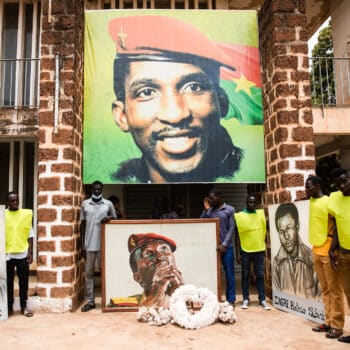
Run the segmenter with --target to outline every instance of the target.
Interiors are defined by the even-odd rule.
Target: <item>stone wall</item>
[[[83,294],[82,267],[82,258],[80,253],[79,224],[79,210],[83,195],[82,184],[82,110],[83,88],[83,32],[84,8],[82,0],[74,0],[70,1],[58,0],[52,2],[52,19],[49,23],[48,10],[48,1],[42,1],[43,13],[42,22],[40,91],[38,172],[38,244],[37,293],[40,299],[47,300],[62,312],[68,309],[75,309]],[[59,105],[58,128],[54,128],[55,58],[55,53],[60,55]]]
[[[310,82],[308,70],[307,43],[305,4],[305,0],[266,0],[259,13],[259,28],[263,89],[263,101],[265,121],[265,135],[267,184],[264,199],[265,205],[276,203],[281,203],[301,199],[305,196],[304,187],[305,180],[310,173],[314,173],[315,163],[313,137]]]

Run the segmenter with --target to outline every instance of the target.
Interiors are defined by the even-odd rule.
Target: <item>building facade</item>
[[[56,311],[75,310],[84,297],[84,262],[80,247],[79,220],[80,205],[89,187],[82,184],[83,96],[84,40],[84,9],[158,8],[187,9],[254,9],[258,12],[264,115],[266,166],[266,185],[252,185],[262,193],[264,206],[304,198],[304,183],[308,175],[315,172],[316,158],[339,152],[343,155],[341,159],[349,169],[350,163],[347,151],[350,126],[337,130],[320,129],[318,122],[313,120],[307,41],[315,29],[315,17],[318,21],[331,15],[331,11],[339,15],[339,6],[350,8],[344,1],[330,8],[326,0],[318,9],[318,1],[297,0],[236,1],[216,0],[152,0],[148,1],[124,0],[115,1],[89,0],[22,0],[14,1],[0,0],[1,61],[0,112],[0,155],[2,170],[0,174],[0,204],[4,204],[4,198],[8,190],[19,190],[23,207],[35,209],[36,247],[35,282],[32,286],[31,301],[35,308]],[[122,207],[127,218],[147,218],[150,213],[140,203],[150,202],[155,194],[167,194],[174,201],[180,201],[184,207],[184,217],[194,217],[199,215],[200,196],[209,189],[209,185],[141,185],[136,188],[132,185],[106,186],[104,195],[117,194],[121,199]],[[247,184],[223,185],[219,185],[238,209],[244,206]],[[326,144],[334,145],[333,138],[343,143],[336,149],[326,149]],[[350,118],[344,103],[342,118]],[[326,106],[320,106],[324,117]]]

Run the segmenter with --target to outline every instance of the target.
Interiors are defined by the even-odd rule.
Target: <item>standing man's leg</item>
[[[22,314],[25,314],[24,313],[27,308],[28,283],[29,279],[29,265],[26,257],[25,259],[20,259],[16,260],[17,273],[19,281],[19,287],[20,305]]]
[[[338,257],[337,276],[342,286],[347,302],[349,308],[350,306],[350,254],[342,253],[340,253]],[[346,336],[340,337],[337,339],[342,342],[349,343],[350,343],[350,335]]]
[[[256,252],[254,253],[253,262],[254,271],[256,279],[256,286],[258,293],[259,302],[265,301],[266,297],[265,296],[264,275],[264,270],[265,252],[263,251],[261,252]]]
[[[248,306],[250,298],[249,297],[249,291],[250,277],[251,257],[250,253],[247,253],[241,250],[242,266],[242,272],[241,276],[242,282],[241,280],[242,287],[243,299],[243,303],[242,308],[246,309]]]
[[[225,253],[223,253],[221,257],[223,265],[225,270],[226,280],[226,300],[230,303],[234,303],[236,299],[235,281],[234,268],[234,260],[233,247],[227,247],[227,249]]]
[[[14,293],[14,277],[15,263],[14,259],[13,259],[6,261],[7,275],[7,293],[8,309],[8,313],[9,315],[13,313]]]
[[[87,304],[82,307],[81,311],[84,312],[88,311],[94,308],[95,308],[94,287],[94,277],[95,263],[97,256],[98,252],[94,251],[86,251],[86,259],[85,274],[86,296],[87,300]]]

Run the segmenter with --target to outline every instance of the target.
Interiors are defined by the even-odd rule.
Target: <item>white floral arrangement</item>
[[[141,307],[138,312],[137,315],[137,319],[141,322],[146,322],[150,325],[161,326],[166,324],[170,322],[172,318],[171,319],[170,310],[168,309],[162,308],[162,307],[157,309],[155,308]]]
[[[220,303],[219,306],[220,308],[218,318],[221,322],[226,323],[230,323],[232,324],[237,321],[237,317],[234,311],[233,307],[230,303],[226,302],[222,303]]]
[[[175,290],[170,299],[169,304],[169,309],[161,308],[155,309],[157,308],[140,307],[137,315],[137,319],[142,322],[146,322],[150,325],[162,326],[170,322],[175,323],[186,329],[198,329],[213,324],[217,319],[224,323],[233,323],[237,321],[237,317],[232,306],[228,302],[219,303],[215,294],[207,288],[197,288],[193,285],[187,284],[181,286]],[[187,306],[187,305],[192,304],[201,306],[200,310],[191,313]]]
[[[216,296],[213,292],[206,288],[197,288],[193,285],[187,284],[181,286],[175,290],[170,299],[169,305],[172,322],[177,324],[186,329],[198,329],[210,325],[215,322],[218,317],[219,311],[219,304]],[[191,314],[187,308],[187,302],[202,305],[201,309],[198,312]]]

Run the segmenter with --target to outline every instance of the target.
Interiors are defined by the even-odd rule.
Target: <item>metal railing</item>
[[[29,107],[33,108],[39,106],[39,85],[40,63],[40,59],[25,58],[23,59],[0,59],[0,107],[8,107],[12,108]]]
[[[312,92],[312,101],[314,106],[333,106],[350,105],[350,58],[338,57],[310,57],[310,76]]]

